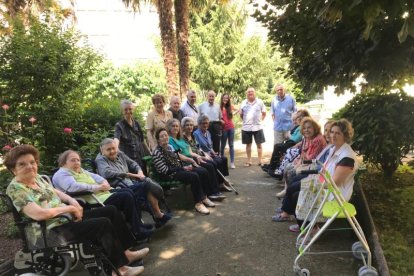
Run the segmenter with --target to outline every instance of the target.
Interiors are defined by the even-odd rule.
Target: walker
[[[310,165],[308,170],[302,170],[300,173],[309,174],[313,182],[316,195],[307,214],[304,219],[304,223],[300,229],[300,233],[297,238],[296,246],[299,252],[294,262],[293,269],[296,275],[305,276],[310,276],[310,271],[305,268],[301,268],[298,264],[299,259],[306,254],[327,254],[335,252],[309,252],[310,248],[315,242],[336,218],[346,218],[354,232],[359,240],[352,245],[352,251],[335,251],[339,253],[351,252],[356,259],[362,260],[364,265],[358,270],[358,276],[378,276],[378,273],[372,265],[372,255],[367,240],[361,227],[355,217],[356,213],[356,209],[352,204],[345,201],[339,189],[328,172],[324,169],[324,164],[317,160],[304,161]],[[317,222],[322,220],[326,222],[318,231]],[[328,202],[329,196],[333,196],[333,200]],[[316,169],[318,165],[322,167],[320,170]]]

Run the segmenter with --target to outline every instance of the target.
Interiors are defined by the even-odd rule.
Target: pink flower
[[[12,146],[10,145],[6,145],[1,149],[4,151],[8,151],[12,149]]]
[[[29,118],[29,122],[31,122],[33,124],[38,120],[33,116]]]
[[[64,128],[63,132],[64,130],[64,133],[69,134],[73,133],[72,132],[72,128]]]
[[[9,105],[5,104],[1,106],[3,107],[2,108],[6,111],[10,108]]]

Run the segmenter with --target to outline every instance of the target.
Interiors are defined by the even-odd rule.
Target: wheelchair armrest
[[[77,197],[81,196],[90,195],[94,193],[90,191],[80,191],[78,192],[66,192],[66,194],[72,197]]]
[[[125,183],[123,178],[117,177],[109,180],[108,180],[113,188],[128,188],[129,186]]]

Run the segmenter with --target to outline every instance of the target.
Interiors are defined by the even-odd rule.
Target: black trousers
[[[205,195],[203,191],[203,187],[198,173],[194,171],[185,171],[184,169],[180,169],[174,176],[173,179],[178,180],[185,183],[189,183],[191,184],[191,188],[195,203],[201,202],[205,197]]]
[[[217,122],[219,121],[215,122],[210,122],[209,127],[209,129],[208,129],[211,135],[212,145],[214,151],[218,153],[220,152],[221,146],[220,148],[222,132],[222,127],[221,122]]]
[[[206,170],[207,170],[208,174],[208,182],[209,184],[204,191],[207,195],[211,195],[219,192],[219,181],[218,174],[212,160],[211,162],[207,161],[208,162],[202,163],[199,165]]]
[[[140,233],[141,219],[141,211],[139,207],[136,202],[134,193],[131,189],[125,188],[120,189],[113,189],[110,197],[105,200],[104,205],[112,205],[116,207],[120,211],[124,214],[126,220],[131,227],[132,232],[136,235]]]
[[[219,171],[224,175],[222,176],[228,176],[229,174],[228,166],[227,161],[227,157],[223,156],[215,156],[213,159],[214,164]],[[219,182],[221,185],[224,181],[224,179],[219,173],[218,175]]]
[[[57,234],[62,236],[67,242],[88,242],[92,241],[97,243],[103,247],[105,253],[116,268],[118,268],[129,263],[124,253],[123,252],[135,244],[135,240],[132,234],[129,230],[123,217],[114,206],[106,206],[85,211],[84,214],[83,220],[79,222],[70,222],[52,229]]]
[[[285,141],[287,142],[275,144],[273,150],[270,162],[270,169],[273,170],[274,170],[280,166],[280,162],[283,155],[286,153],[287,149],[295,145],[295,142],[294,142],[290,140]]]

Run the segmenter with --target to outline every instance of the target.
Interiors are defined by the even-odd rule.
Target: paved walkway
[[[288,226],[293,223],[276,223],[271,221],[274,210],[281,203],[274,196],[282,187],[277,186],[273,178],[267,176],[257,165],[247,168],[241,167],[245,160],[243,149],[238,146],[237,168],[231,171],[231,179],[235,184],[240,193],[237,197],[234,193],[225,193],[229,197],[211,212],[210,216],[203,216],[196,213],[193,208],[190,190],[177,190],[167,199],[174,211],[175,216],[171,223],[156,233],[149,245],[151,249],[150,255],[145,260],[145,271],[143,275],[248,275],[294,275],[292,268],[294,259],[296,255],[295,244],[295,234],[288,231]],[[309,269],[313,275],[357,275],[358,268],[362,265],[349,254],[307,256],[300,262],[301,266]],[[314,249],[322,248],[326,250],[349,250],[354,239],[350,233],[335,231],[322,236],[320,244]]]

